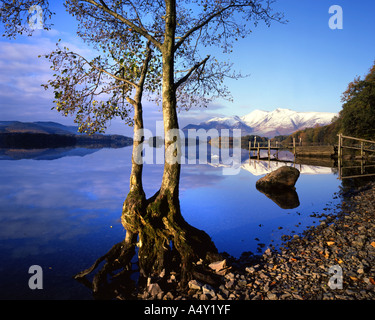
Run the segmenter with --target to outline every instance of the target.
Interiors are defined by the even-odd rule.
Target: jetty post
[[[269,138],[268,143],[268,160],[270,160],[271,152],[271,142]]]

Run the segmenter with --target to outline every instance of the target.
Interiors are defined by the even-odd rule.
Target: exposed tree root
[[[124,241],[120,242],[115,245],[104,255],[95,261],[93,265],[89,268],[75,275],[74,277],[76,280],[80,280],[90,274],[104,261],[106,261],[94,277],[91,286],[93,293],[97,293],[100,289],[100,287],[107,285],[107,276],[112,274],[117,270],[122,269],[116,276],[120,276],[123,271],[129,271],[131,268],[131,260],[135,253],[135,245],[127,243],[124,239]]]
[[[93,292],[97,293],[101,288],[108,285],[107,279],[110,274],[112,279],[131,269],[131,260],[135,253],[135,245],[139,246],[138,255],[139,272],[142,277],[158,277],[162,274],[167,275],[172,271],[178,271],[180,280],[179,285],[183,289],[192,278],[198,279],[212,285],[217,283],[218,279],[202,266],[195,266],[200,259],[208,263],[221,259],[213,242],[205,232],[190,225],[184,220],[180,212],[179,201],[167,195],[161,196],[158,192],[146,202],[142,196],[129,194],[124,204],[122,222],[127,231],[127,236],[125,240],[115,245],[104,255],[95,261],[91,267],[77,274],[74,279],[81,280],[94,271],[102,262],[106,261],[96,274],[91,285]],[[114,276],[116,269],[121,271]],[[138,235],[138,244],[135,243]]]

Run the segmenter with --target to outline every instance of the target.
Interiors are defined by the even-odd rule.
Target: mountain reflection
[[[74,156],[78,156],[82,157],[96,152],[100,150],[100,148],[84,148],[67,147],[63,148],[58,148],[36,149],[0,149],[0,160],[19,160],[23,159],[44,160],[54,160],[59,159],[65,157]]]

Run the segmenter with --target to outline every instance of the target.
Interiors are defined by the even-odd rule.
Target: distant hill
[[[74,126],[67,126],[54,122],[31,122],[9,121],[0,121],[0,133],[7,133],[11,132],[24,133],[31,133],[54,134],[67,134],[69,135],[74,134],[78,134],[78,127]]]
[[[117,148],[132,145],[132,138],[119,135],[107,135],[97,134],[89,135],[78,133],[78,127],[72,126],[67,126],[54,122],[30,122],[8,121],[0,121],[0,148],[36,149],[51,148],[67,147],[71,146],[91,148],[97,148],[110,147]]]

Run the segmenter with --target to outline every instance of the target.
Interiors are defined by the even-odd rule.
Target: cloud
[[[215,117],[223,117],[223,114],[217,113],[213,113],[205,112],[205,110],[200,110],[202,111],[189,111],[188,113],[179,115],[179,122],[180,128],[183,128],[189,124],[198,124],[206,121]]]
[[[38,58],[39,55],[49,51],[53,48],[52,43],[44,39],[39,39],[30,43],[22,43],[2,42],[0,49],[0,67],[2,71],[0,78],[0,116],[2,120],[25,120],[31,117],[37,120],[38,117],[43,117],[50,112],[53,98],[51,92],[47,92],[41,87],[41,83],[45,83],[51,78],[52,74],[49,63],[46,59]]]
[[[7,120],[31,121],[44,120],[48,120],[62,122],[68,124],[73,123],[72,119],[66,119],[56,112],[51,110],[54,98],[52,90],[46,91],[41,85],[46,83],[53,77],[53,72],[50,67],[51,65],[49,61],[43,57],[39,58],[37,56],[49,53],[56,48],[56,40],[53,38],[57,36],[65,37],[67,39],[61,42],[61,46],[66,46],[73,50],[89,57],[93,56],[94,52],[86,46],[82,45],[79,39],[58,31],[57,30],[46,32],[40,32],[34,36],[21,38],[21,41],[1,41],[0,50],[0,120]]]
[[[54,29],[47,32],[37,30],[35,36],[20,38],[21,41],[1,41],[0,52],[0,67],[2,71],[0,75],[0,120],[39,121],[54,121],[66,124],[73,124],[73,119],[64,117],[56,111],[52,110],[54,97],[52,90],[46,90],[40,85],[47,83],[53,76],[53,72],[50,68],[50,62],[43,57],[38,58],[39,55],[47,54],[56,48],[56,42],[61,38],[60,46],[67,47],[71,50],[91,59],[97,55],[96,51],[88,47],[77,37],[62,31]],[[179,120],[181,129],[191,123],[199,123],[216,116],[223,116],[217,112],[226,108],[222,103],[211,103],[208,108],[193,107],[188,111],[179,111]],[[145,127],[155,133],[157,121],[163,121],[161,107],[146,100],[143,102]],[[125,124],[121,119],[113,119],[106,132],[115,134],[133,135],[133,129]]]

